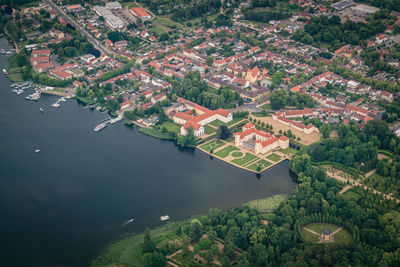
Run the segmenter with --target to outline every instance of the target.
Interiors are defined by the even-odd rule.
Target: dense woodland
[[[186,99],[211,109],[224,108],[231,108],[236,107],[236,103],[241,104],[243,103],[243,99],[242,99],[237,91],[232,91],[229,87],[218,89],[218,95],[213,93],[209,92],[209,87],[205,81],[203,81],[199,72],[195,71],[196,72],[190,72],[186,74],[184,79],[180,82],[175,84],[171,92],[171,97],[174,98],[177,96],[182,97]]]
[[[315,106],[317,102],[312,98],[306,94],[289,92],[289,96],[285,90],[278,90],[272,93],[271,92],[270,98],[271,108],[277,110],[284,108],[286,106],[296,106],[297,109],[302,109],[306,107],[311,108]]]
[[[339,138],[326,140],[323,145],[319,146],[310,152],[311,159],[316,162],[320,162],[329,161],[339,163],[346,166],[355,168],[364,171],[368,171],[376,167],[377,161],[377,153],[379,149],[385,149],[396,153],[400,153],[400,140],[389,131],[387,123],[380,120],[372,120],[367,122],[361,131],[357,124],[343,125],[339,125],[338,130]]]

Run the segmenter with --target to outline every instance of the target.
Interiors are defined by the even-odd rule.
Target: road
[[[111,57],[111,52],[105,47],[96,39],[91,35],[81,26],[77,23],[63,11],[60,7],[55,4],[50,0],[44,0],[44,2],[51,6],[54,9],[66,20],[73,26],[80,31],[82,35],[86,37],[89,42],[93,44],[93,46],[104,54],[105,54],[110,57]]]

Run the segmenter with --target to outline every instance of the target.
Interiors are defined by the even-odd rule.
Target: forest
[[[306,107],[310,108],[315,106],[317,102],[314,99],[307,95],[302,93],[296,93],[290,92],[289,95],[283,90],[278,90],[270,94],[270,100],[272,109],[278,110],[283,108],[286,106],[296,106],[297,109],[302,109]]]
[[[219,88],[218,95],[208,92],[209,87],[205,81],[203,81],[199,72],[195,71],[196,72],[190,72],[186,74],[184,79],[180,83],[176,83],[173,88],[170,94],[171,96],[175,95],[181,97],[198,104],[214,110],[220,108],[231,108],[236,107],[235,101],[239,104],[243,102],[238,92],[232,91],[229,87]]]
[[[382,21],[371,18],[366,23],[358,22],[357,23],[347,19],[345,22],[341,23],[340,17],[335,15],[330,18],[326,16],[312,17],[309,22],[305,25],[304,30],[298,30],[292,35],[292,39],[307,44],[326,44],[333,51],[345,44],[359,45],[363,41],[368,39],[385,30],[385,27]]]

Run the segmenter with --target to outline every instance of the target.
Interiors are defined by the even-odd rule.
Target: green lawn
[[[280,149],[277,151],[287,154],[296,154],[298,151],[296,149],[289,147],[285,149]]]
[[[205,125],[204,128],[205,128],[205,132],[207,135],[215,133],[217,131],[216,129],[211,127],[207,125]]]
[[[162,130],[162,127],[166,127],[167,130],[171,132],[176,132],[174,133],[180,134],[180,128],[182,128],[178,125],[170,121],[165,121],[167,122],[164,122],[160,125],[159,125]]]
[[[264,110],[270,110],[271,109],[271,105],[269,104],[265,104],[260,107]]]
[[[347,230],[343,229],[341,230],[333,236],[334,238],[334,242],[337,243],[341,243],[348,244],[352,242],[353,240],[351,235]]]
[[[343,194],[343,198],[345,198],[347,200],[352,200],[356,201],[361,197],[359,193],[358,195],[358,193],[351,190],[349,190]]]
[[[225,143],[223,141],[219,140],[213,140],[209,142],[200,146],[200,148],[201,148],[209,152],[211,149],[215,149],[214,150],[224,145]]]
[[[23,82],[24,80],[22,78],[22,74],[18,72],[16,73],[14,73],[7,75],[8,79],[12,82]]]
[[[211,124],[213,126],[217,127],[217,128],[223,125],[225,125],[225,123],[219,120],[215,120],[212,122],[208,124]]]
[[[168,133],[164,133],[159,129],[158,129],[153,126],[149,127],[141,127],[139,131],[147,135],[155,137],[161,139],[170,140],[171,138],[171,137]]]
[[[242,157],[243,155],[243,153],[241,152],[234,152],[230,155],[234,157]]]
[[[316,243],[319,241],[319,237],[318,236],[307,231],[303,229],[302,230],[301,228],[300,233],[304,240],[309,242]]]
[[[219,151],[215,153],[215,155],[220,157],[223,158],[227,157],[231,152],[235,151],[240,150],[240,149],[231,145],[228,146]]]
[[[218,128],[223,125],[226,125],[228,127],[239,122],[240,121],[244,119],[242,118],[233,118],[235,119],[231,119],[233,120],[227,123],[225,123],[219,120],[215,120],[209,124],[211,124],[211,125]]]
[[[276,154],[272,154],[268,156],[267,155],[267,159],[271,160],[275,162],[277,162],[282,158],[278,155]]]
[[[245,164],[250,162],[250,161],[254,160],[259,157],[249,153],[246,153],[244,157],[242,158],[232,160],[231,162],[241,166],[245,165]]]
[[[284,194],[279,194],[268,198],[255,200],[249,202],[245,204],[251,208],[257,209],[259,211],[264,213],[267,212],[271,212],[277,208],[280,204],[282,202],[286,200],[288,195]]]
[[[340,227],[339,226],[332,224],[324,223],[316,224],[318,223],[314,223],[310,224],[305,226],[305,227],[318,233],[321,233],[323,229],[327,228],[328,229],[332,232],[333,232]]]
[[[263,169],[273,164],[271,164],[271,163],[263,159],[260,160],[254,163],[249,166],[246,167],[249,169],[255,171],[257,171],[257,167],[260,166],[262,170]]]

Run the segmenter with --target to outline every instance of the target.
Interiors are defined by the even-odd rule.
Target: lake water
[[[10,82],[0,73],[0,233],[1,238],[0,253],[2,266],[87,266],[100,250],[126,232],[141,232],[147,227],[157,227],[159,216],[168,214],[174,220],[180,220],[207,211],[211,208],[228,209],[251,200],[291,192],[296,186],[289,175],[287,161],[268,170],[258,179],[254,174],[234,167],[216,159],[210,160],[209,156],[199,151],[181,151],[172,142],[158,140],[141,134],[136,128],[129,128],[119,123],[110,126],[97,133],[93,131],[95,124],[109,116],[84,108],[72,99],[62,102],[59,108],[49,106],[58,99],[54,96],[43,96],[37,103],[23,99],[30,91],[18,96],[11,92]],[[6,55],[0,55],[0,69],[6,68]],[[133,217],[134,222],[123,228],[122,223]],[[0,47],[7,47],[6,40],[0,39]],[[44,113],[39,112],[39,108],[45,109]],[[34,153],[39,148],[42,152]]]

